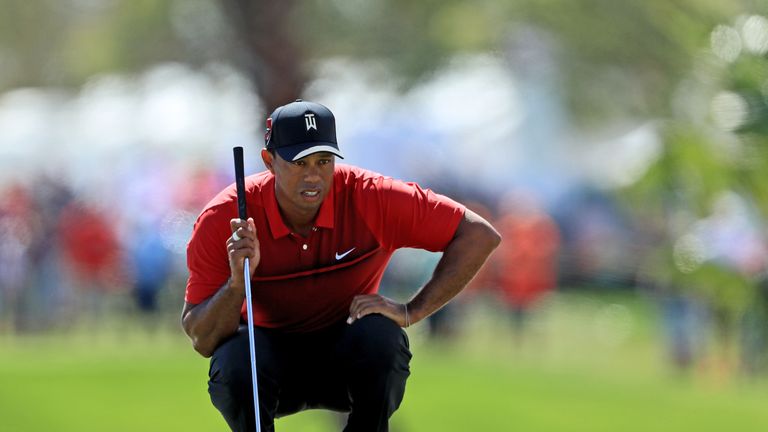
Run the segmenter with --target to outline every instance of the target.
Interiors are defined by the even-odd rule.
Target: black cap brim
[[[326,152],[331,153],[338,157],[343,159],[344,157],[335,143],[323,142],[315,142],[313,143],[303,143],[291,146],[276,147],[275,150],[284,160],[292,162],[296,161],[302,158],[318,152]]]

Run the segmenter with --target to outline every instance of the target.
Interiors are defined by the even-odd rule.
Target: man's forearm
[[[467,213],[460,224],[453,239],[444,252],[443,256],[437,265],[432,277],[408,304],[411,324],[417,322],[427,317],[445,305],[463,289],[481,268],[490,254],[498,245],[501,239],[499,235],[488,222],[467,209]]]
[[[240,321],[242,304],[245,298],[244,288],[235,284],[230,280],[211,298],[197,305],[185,305],[182,321],[183,328],[192,341],[195,350],[205,357],[210,357],[215,349],[222,340],[237,331]]]

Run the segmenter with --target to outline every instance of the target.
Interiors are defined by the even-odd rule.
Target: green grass
[[[686,375],[675,375],[663,364],[652,307],[641,300],[626,298],[560,296],[544,306],[521,344],[514,344],[511,330],[495,305],[474,307],[466,328],[453,343],[426,342],[422,328],[409,329],[414,353],[412,372],[403,404],[392,420],[392,431],[679,431],[764,430],[768,420],[768,386],[763,382],[745,382],[719,372],[717,368],[705,369]],[[0,337],[0,429],[7,431],[200,431],[227,430],[226,425],[210,403],[206,392],[207,360],[196,355],[180,332],[166,331],[152,335],[126,327],[95,332],[84,331],[38,337]],[[316,432],[340,430],[335,417],[327,412],[311,411],[277,421],[277,430]]]

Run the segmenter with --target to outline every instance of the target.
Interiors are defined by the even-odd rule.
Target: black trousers
[[[358,432],[387,431],[389,418],[399,406],[404,394],[411,356],[408,339],[404,331],[393,321],[381,315],[375,314],[363,317],[350,325],[343,322],[315,332],[298,334],[256,327],[254,336],[256,354],[258,391],[262,432],[274,431],[274,419],[308,409],[320,408],[350,413],[344,432]],[[241,326],[238,332],[219,346],[211,358],[209,374],[209,393],[213,404],[222,414],[233,431],[255,431],[255,426],[247,326]]]

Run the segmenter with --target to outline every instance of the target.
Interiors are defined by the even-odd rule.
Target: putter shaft
[[[247,314],[247,320],[249,340],[249,347],[252,376],[252,381],[254,408],[255,413],[256,429],[257,432],[261,432],[260,423],[260,415],[257,380],[257,374],[255,354],[255,349],[253,316],[249,260],[245,258],[244,263],[244,271],[245,287]]]

